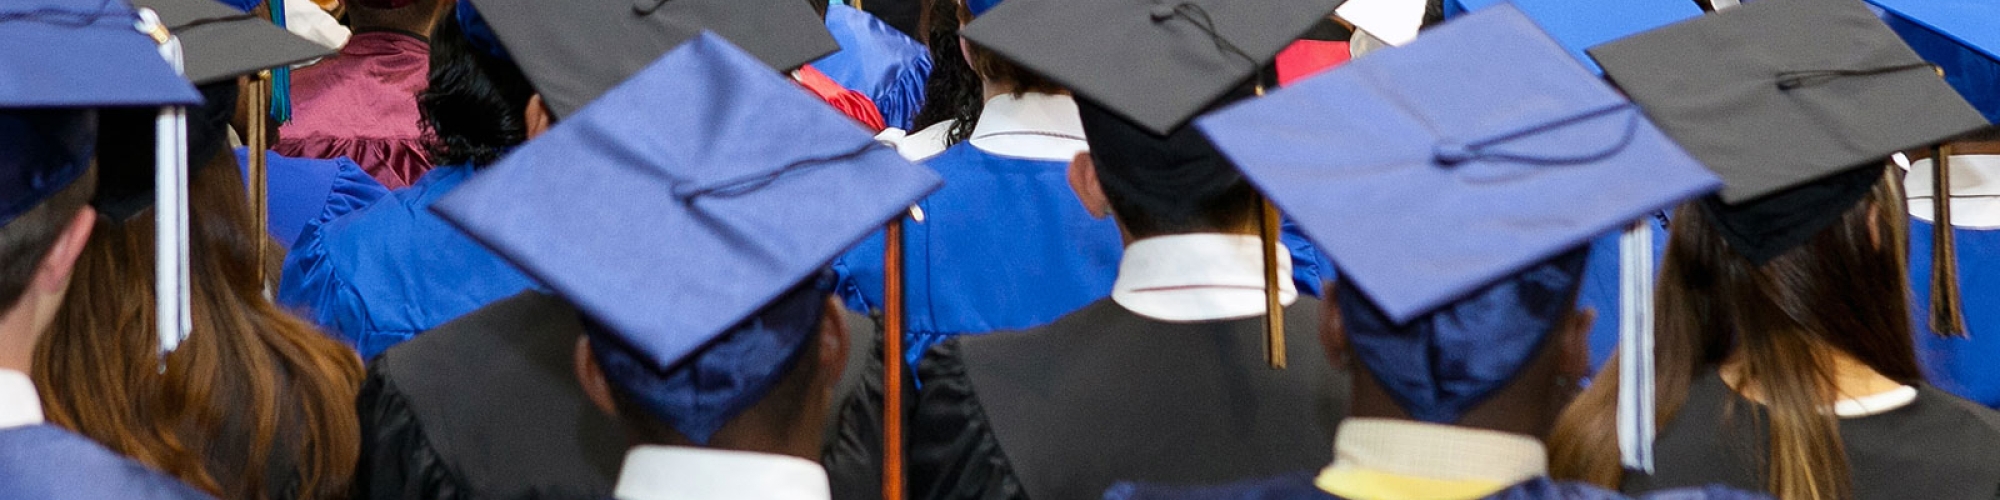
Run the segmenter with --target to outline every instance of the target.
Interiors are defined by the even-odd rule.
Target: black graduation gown
[[[1286,311],[1289,369],[1272,371],[1265,363],[1262,317],[1214,322],[1170,323],[1143,318],[1105,298],[1034,331],[957,337],[932,349],[920,366],[922,389],[908,427],[911,497],[921,499],[1055,499],[1097,498],[1118,480],[1168,484],[1214,484],[1320,467],[1331,460],[1332,431],[1346,411],[1347,378],[1327,364],[1317,333],[1321,302],[1303,297]]]
[[[1857,500],[1923,499],[1930,500],[1993,500],[2000,497],[2000,413],[1920,383],[1917,398],[1907,406],[1876,415],[1839,420],[1839,430],[1848,459]],[[1691,384],[1687,401],[1672,421],[1662,428],[1655,441],[1655,475],[1628,472],[1622,488],[1629,493],[1715,483],[1752,491],[1766,491],[1762,462],[1769,428],[1761,423],[1761,407],[1739,396],[1711,369]]]
[[[578,311],[561,299],[535,292],[525,292],[483,308],[386,351],[371,365],[358,402],[364,439],[356,485],[357,499],[419,499],[608,498],[628,444],[618,424],[591,404],[576,379],[573,353],[582,328]]]

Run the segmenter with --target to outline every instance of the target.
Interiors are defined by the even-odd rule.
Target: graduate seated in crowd
[[[1240,173],[1185,121],[1196,113],[1251,96],[1254,71],[1333,9],[1330,2],[1290,2],[1278,9],[1228,8],[1245,21],[1218,35],[1247,46],[1248,54],[1232,53],[1176,13],[1160,20],[1175,27],[1141,31],[1142,39],[1103,40],[1118,28],[1084,28],[1101,23],[1155,22],[1129,8],[1047,3],[1003,3],[967,25],[968,40],[1079,92],[1080,119],[1091,151],[1072,162],[1068,181],[1090,213],[1117,221],[1127,243],[1111,295],[1044,326],[1024,331],[952,338],[929,350],[918,371],[923,386],[909,424],[910,491],[917,498],[1093,498],[1120,477],[1179,482],[1212,482],[1268,475],[1326,462],[1330,427],[1344,411],[1340,376],[1320,358],[1296,357],[1285,371],[1272,371],[1265,356],[1266,321],[1286,323],[1276,336],[1297,349],[1314,349],[1317,301],[1302,297],[1292,285],[1289,255],[1259,236],[1262,201]],[[1197,54],[1197,62],[1167,61],[1146,72],[1109,71],[1108,60],[1159,59],[1168,52]],[[1167,90],[1116,95],[1110,89],[1130,90],[1162,81],[1178,81]],[[1275,290],[1281,318],[1265,317],[1272,303],[1266,292]],[[1266,251],[1277,257],[1266,268]]]
[[[276,269],[278,246],[255,224],[244,181],[227,146],[240,92],[237,76],[322,55],[327,50],[258,18],[248,18],[213,0],[140,0],[168,21],[187,60],[187,78],[199,86],[206,103],[187,109],[188,188],[180,203],[186,203],[192,334],[170,331],[172,343],[160,333],[154,270],[158,213],[172,214],[173,205],[155,206],[155,109],[107,110],[101,114],[99,220],[77,263],[66,301],[36,351],[35,375],[50,420],[222,498],[345,498],[359,448],[352,400],[362,377],[361,363],[349,349],[267,300],[265,293]]]
[[[365,498],[486,498],[491,497],[598,498],[611,493],[627,436],[610,416],[593,410],[576,380],[573,347],[585,324],[569,304],[542,292],[509,296],[385,352],[372,363],[359,402],[365,445],[358,487]],[[478,1],[461,4],[458,13],[481,16],[476,31],[490,33],[519,64],[550,117],[570,124],[580,109],[693,35],[691,25],[738,37],[767,63],[766,71],[790,70],[837,48],[823,30],[819,17],[797,0],[746,0],[705,18],[683,12],[640,13],[621,2],[552,3],[535,0]],[[763,108],[765,113],[719,116],[702,110],[758,102],[754,97],[721,92],[718,87],[676,91],[697,103],[627,106],[640,115],[606,123],[578,122],[575,127],[602,127],[623,133],[656,133],[626,143],[647,147],[712,143],[702,135],[732,120],[759,121],[778,130],[795,125],[793,115],[811,112],[831,113],[823,100]],[[518,163],[546,162],[538,168],[582,182],[615,182],[576,165],[582,152],[599,153],[603,150],[571,145],[572,154],[509,160]],[[664,227],[647,217],[607,217],[631,212],[622,206],[619,211],[577,216],[567,222],[605,223],[604,236],[627,234],[635,227]],[[546,192],[492,207],[497,215],[523,208],[573,204],[598,195],[579,190],[566,193]],[[651,247],[634,247],[645,251],[609,261],[643,260],[634,269],[701,267],[696,261],[651,254]],[[815,135],[770,133],[769,138],[811,145],[832,140]],[[440,28],[437,55],[449,50],[454,26]],[[581,240],[551,233],[544,242],[567,246]],[[860,130],[850,117],[833,114],[837,124]],[[683,242],[659,242],[659,251],[679,251]],[[549,129],[538,126],[527,137],[539,141]],[[665,289],[699,290],[681,281]],[[664,197],[665,189],[652,188],[651,194]],[[714,255],[738,253],[715,248]],[[658,290],[630,296],[652,297]],[[461,238],[459,228],[445,228]]]
[[[31,83],[0,92],[0,195],[0,498],[11,500],[128,499],[191,500],[212,498],[166,475],[149,469],[83,436],[45,422],[39,391],[32,380],[35,346],[56,319],[69,289],[76,260],[87,244],[99,216],[89,204],[97,188],[98,109],[103,107],[186,106],[201,103],[201,97],[160,55],[154,40],[133,27],[158,27],[157,20],[141,25],[141,17],[128,4],[73,0],[12,2],[0,11],[17,18],[0,31],[0,43],[9,47],[9,64],[0,67],[0,80]],[[96,16],[97,22],[71,23],[77,14]]]
[[[936,174],[905,161],[858,126],[773,72],[773,67],[708,32],[687,42],[503,161],[489,177],[471,183],[437,206],[442,215],[552,286],[568,316],[584,318],[571,330],[579,380],[592,401],[619,420],[637,446],[627,453],[614,495],[621,499],[830,499],[826,474],[816,462],[830,417],[833,389],[846,363],[849,335],[839,319],[826,263],[940,184]],[[491,12],[502,34],[511,22],[533,22],[550,10],[517,5],[515,12]],[[636,250],[662,265],[633,268],[616,263]],[[662,110],[685,111],[660,117],[655,128],[629,126]],[[789,45],[748,35],[752,48]],[[756,118],[774,118],[773,126],[747,126]],[[647,230],[617,231],[633,223]]]
[[[1639,111],[1575,61],[1512,5],[1502,5],[1437,28],[1404,48],[1369,56],[1273,95],[1209,115],[1196,124],[1280,205],[1302,221],[1343,264],[1321,332],[1327,358],[1352,370],[1351,411],[1338,430],[1332,463],[1318,470],[1221,486],[1187,488],[1123,483],[1104,494],[1106,499],[1615,499],[1617,492],[1547,478],[1547,452],[1542,442],[1588,368],[1585,339],[1595,312],[1576,307],[1590,241],[1597,234],[1719,186],[1719,181],[1641,117]],[[1354,218],[1384,197],[1407,198],[1406,213]],[[1581,198],[1558,195],[1586,186],[1603,195]]]
[[[284,262],[276,298],[370,360],[387,348],[487,304],[535,286],[527,277],[443,222],[427,210],[430,205],[549,123],[546,112],[525,77],[471,8],[462,8],[439,24],[430,45],[429,84],[417,101],[428,130],[436,135],[431,156],[439,165],[408,188],[398,190],[366,207],[327,222],[306,227]]]
[[[336,55],[292,73],[291,93],[293,110],[292,119],[281,127],[281,138],[271,147],[278,153],[292,157],[328,159],[349,157],[389,189],[401,189],[414,183],[434,166],[426,143],[432,139],[426,132],[416,99],[428,85],[430,40],[434,28],[452,10],[452,0],[350,0],[344,5],[354,33]]]
[[[1555,475],[1638,492],[1711,482],[1770,494],[1780,499],[1990,498],[2000,494],[2000,414],[1927,385],[1913,349],[1914,317],[1905,298],[1910,288],[1905,247],[1909,231],[1899,173],[1885,167],[1892,152],[1934,144],[1990,125],[1863,4],[1854,0],[1756,1],[1591,49],[1610,77],[1668,133],[1728,183],[1722,193],[1683,205],[1675,216],[1656,294],[1658,428],[1650,468],[1620,469],[1613,431],[1615,393],[1625,389],[1604,375],[1567,410],[1552,439]],[[1716,82],[1714,86],[1690,88],[1686,81]]]

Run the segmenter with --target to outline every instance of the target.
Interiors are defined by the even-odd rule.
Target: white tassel
[[[1619,348],[1620,363],[1617,424],[1622,466],[1651,474],[1654,470],[1653,442],[1655,436],[1654,325],[1652,316],[1653,292],[1653,229],[1649,220],[1641,220],[1626,230],[1620,237],[1620,303]]]
[[[163,107],[156,119],[155,155],[156,275],[155,289],[160,351],[163,356],[174,351],[192,333],[191,274],[189,255],[188,166],[186,109],[180,107]],[[141,8],[136,28],[159,39],[159,52],[177,72],[184,72],[184,56],[179,39],[168,35],[157,14],[151,9]]]

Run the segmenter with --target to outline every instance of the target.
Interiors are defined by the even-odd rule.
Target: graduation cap
[[[1414,40],[1423,24],[1426,12],[1427,0],[1347,0],[1338,7],[1336,15],[1379,40],[1392,46],[1402,46]]]
[[[1331,13],[1342,0],[1280,0],[1253,2],[1222,0],[1137,0],[1059,1],[1042,0],[1003,3],[965,27],[962,36],[1049,78],[1158,135],[1167,135],[1258,72],[1284,48]]]
[[[135,6],[155,10],[167,28],[179,40],[184,52],[186,77],[197,85],[215,83],[263,70],[307,61],[331,55],[333,50],[287,32],[270,21],[234,9],[215,0],[132,0]]]
[[[738,45],[777,71],[789,71],[838,50],[838,46],[808,3],[795,0],[472,0],[478,11],[557,117],[566,117],[702,30],[710,30]]]
[[[703,32],[443,198],[432,210],[579,307],[592,321],[599,354],[619,349],[634,362],[606,372],[655,414],[698,442],[757,399],[785,371],[780,362],[808,337],[814,322],[796,321],[825,296],[798,297],[832,259],[941,185],[935,173],[906,161],[853,122],[715,34]]]
[[[1688,0],[1621,0],[1613,2],[1598,0],[1446,0],[1469,12],[1500,3],[1510,3],[1534,20],[1541,28],[1593,71],[1602,72],[1586,54],[1584,49],[1702,15],[1702,8]]]
[[[976,17],[982,15],[1000,3],[1002,0],[962,0],[970,11],[972,15]]]
[[[1451,422],[1499,388],[1535,353],[1545,332],[1573,308],[1577,279],[1589,240],[1629,225],[1663,208],[1717,189],[1722,183],[1645,118],[1640,110],[1584,67],[1513,5],[1496,5],[1435,28],[1407,46],[1363,58],[1255,101],[1239,104],[1197,120],[1196,125],[1329,252],[1344,278],[1338,292],[1350,345],[1415,418]],[[1636,229],[1625,239],[1647,242],[1625,254],[1626,318],[1644,317],[1650,273],[1650,235]],[[1636,321],[1626,335],[1644,336]]]

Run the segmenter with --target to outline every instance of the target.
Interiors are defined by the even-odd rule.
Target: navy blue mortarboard
[[[1869,0],[1891,13],[1884,21],[1923,58],[1939,66],[1944,72],[1945,80],[1990,121],[2000,121],[2000,24],[2000,4],[1989,0]]]
[[[1587,48],[1702,15],[1702,8],[1688,0],[1444,0],[1458,4],[1465,11],[1477,10],[1497,3],[1510,3],[1534,20],[1543,30],[1592,70],[1601,73],[1601,69],[1584,53]]]
[[[1001,0],[963,0],[971,13],[975,17],[983,14],[1001,2]]]
[[[1504,385],[1532,357],[1550,329],[1572,309],[1588,241],[1676,203],[1717,189],[1722,183],[1651,124],[1636,107],[1586,69],[1512,5],[1498,5],[1432,29],[1405,47],[1372,55],[1254,101],[1218,111],[1195,122],[1246,174],[1328,251],[1345,278],[1337,293],[1351,348],[1413,417],[1434,422],[1452,422]]]
[[[760,397],[788,368],[799,347],[810,338],[824,293],[811,286],[830,260],[941,185],[935,173],[906,161],[854,123],[756,59],[712,33],[702,33],[456,190],[434,206],[438,213],[578,306],[594,322],[593,338],[611,379],[652,413],[699,443]]]
[[[809,3],[790,0],[470,0],[487,23],[556,116],[565,117],[656,60],[663,54],[704,30],[719,34],[778,71],[789,71],[835,51],[839,47]]]
[[[134,28],[139,18],[135,10],[122,0],[8,0],[0,6],[0,56],[0,102],[0,108],[66,107],[79,108],[130,106],[137,107],[200,103],[200,97],[161,56],[156,42],[149,35]]]

